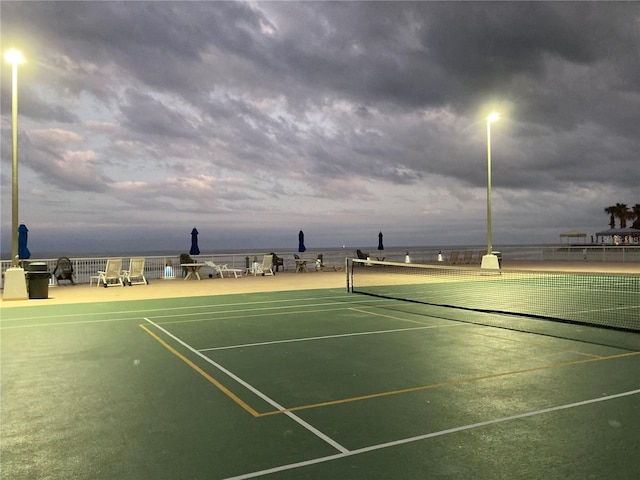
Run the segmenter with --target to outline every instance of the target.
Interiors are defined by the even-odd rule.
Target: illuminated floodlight
[[[25,61],[24,57],[20,51],[13,49],[9,49],[5,54],[5,60],[13,65],[23,64]]]

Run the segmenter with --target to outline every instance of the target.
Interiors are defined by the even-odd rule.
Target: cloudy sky
[[[202,251],[233,248],[296,250],[298,230],[305,230],[307,248],[376,246],[378,231],[384,231],[386,246],[484,244],[486,240],[487,114],[496,109],[503,117],[491,127],[493,175],[493,245],[559,242],[560,232],[578,229],[589,234],[608,228],[607,205],[640,203],[640,4],[636,2],[121,2],[10,2],[0,2],[2,48],[19,47],[27,60],[19,69],[20,218],[29,228],[29,245],[34,257],[49,252],[188,250],[191,228],[198,227]],[[3,61],[1,92],[1,218],[3,255],[10,252],[11,203],[11,67]]]

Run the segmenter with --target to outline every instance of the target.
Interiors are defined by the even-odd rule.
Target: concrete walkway
[[[108,288],[92,286],[87,284],[73,285],[66,283],[49,288],[49,298],[13,301],[2,301],[2,308],[43,305],[96,302],[106,302],[126,300],[135,300],[233,294],[278,291],[335,288],[346,288],[346,273],[342,272],[316,272],[300,274],[289,272],[281,272],[274,276],[249,276],[238,278],[208,278],[204,277],[200,280],[184,280],[180,278],[167,280],[163,279],[152,279],[148,285],[136,285],[123,287],[113,286]]]

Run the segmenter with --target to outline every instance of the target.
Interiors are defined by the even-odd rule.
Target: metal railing
[[[583,245],[575,246],[558,245],[554,246],[513,246],[495,247],[502,252],[502,259],[542,261],[570,261],[638,263],[640,268],[640,246]],[[403,262],[408,252],[412,263],[426,263],[437,262],[439,253],[447,260],[451,251],[456,250],[460,252],[460,259],[465,251],[470,250],[474,252],[474,257],[484,250],[480,246],[463,247],[423,247],[391,248],[383,251],[362,249],[369,253],[372,259],[383,258],[388,261]],[[324,265],[344,265],[345,257],[354,258],[356,252],[346,249],[307,250],[303,253],[291,252],[278,253],[284,260],[284,271],[295,271],[295,253],[312,265],[319,253],[323,254]],[[145,275],[148,280],[182,277],[179,255],[169,256],[152,256],[136,255],[145,258]],[[130,257],[87,257],[71,258],[74,271],[74,282],[79,283],[89,283],[92,276],[96,276],[98,271],[104,270],[108,258],[123,258],[123,269],[128,269]],[[232,268],[243,269],[255,261],[261,263],[265,252],[248,252],[246,253],[212,254],[192,256],[196,262],[203,263],[209,261]],[[44,259],[30,259],[25,262],[46,262],[50,272],[54,271],[58,259],[46,258]],[[10,260],[1,260],[0,265],[2,276],[2,284],[4,284],[4,271],[11,266]],[[202,273],[206,275],[215,273],[207,267],[203,267]]]
[[[621,245],[617,246],[605,245],[585,245],[581,246],[562,246],[545,248],[543,252],[543,259],[554,261],[583,261],[602,262],[625,263],[636,263],[640,262],[640,246],[633,246]]]
[[[132,257],[86,257],[70,258],[73,268],[75,284],[90,283],[91,277],[97,276],[99,271],[104,271],[108,259],[117,258],[123,258],[123,271],[129,268],[130,258],[145,257],[145,276],[148,280],[159,279],[181,278],[183,274],[179,255],[171,256],[149,256],[139,255]],[[195,262],[200,263],[211,261],[219,265],[226,265],[230,268],[243,269],[255,262],[262,263],[264,253],[251,253],[217,254],[192,256]],[[53,274],[58,259],[50,258],[22,260],[23,267],[28,268],[28,264],[33,262],[46,263],[49,271]],[[324,253],[324,264],[337,263],[343,266],[345,255],[342,251],[338,254],[328,255]],[[294,253],[284,253],[277,256],[284,258],[284,269],[293,271],[295,268]],[[0,265],[2,276],[2,283],[4,286],[4,273],[11,265],[11,260],[1,260]],[[315,261],[317,254],[307,252],[300,255],[307,259]],[[214,275],[213,270],[203,266],[202,273],[206,275]]]

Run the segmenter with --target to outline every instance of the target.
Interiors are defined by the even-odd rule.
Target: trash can
[[[49,281],[51,274],[48,269],[47,263],[43,262],[31,262],[27,267],[25,276],[27,281],[28,297],[30,299],[48,299],[48,294]]]
[[[502,255],[500,251],[492,251],[492,254],[496,256],[498,260],[499,267],[501,268],[502,266]]]

